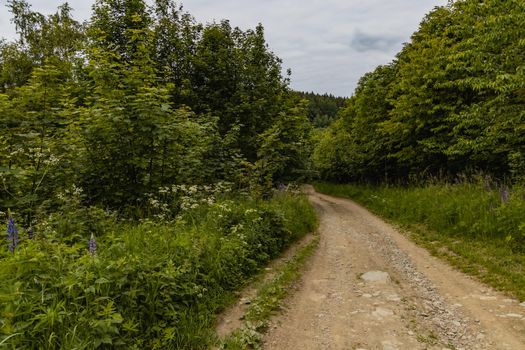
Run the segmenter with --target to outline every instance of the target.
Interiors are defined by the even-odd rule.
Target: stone
[[[370,271],[361,275],[361,279],[367,282],[383,283],[387,283],[390,281],[390,277],[388,273],[387,272],[379,271]]]
[[[388,341],[381,341],[383,350],[396,350],[398,349],[392,342]]]
[[[394,314],[393,311],[385,308],[378,307],[372,313],[372,315],[378,318],[382,318],[391,316]]]

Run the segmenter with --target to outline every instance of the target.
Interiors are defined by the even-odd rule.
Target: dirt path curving
[[[387,224],[352,201],[315,193],[310,187],[309,192],[311,200],[318,210],[321,221],[320,231],[321,239],[319,249],[312,258],[296,291],[287,302],[287,311],[273,319],[269,331],[264,340],[264,349],[286,350],[331,349],[379,349],[383,350],[406,349],[487,349],[518,350],[525,349],[525,306],[499,293],[450,267],[410,241]]]

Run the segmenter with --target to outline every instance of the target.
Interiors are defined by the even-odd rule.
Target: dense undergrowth
[[[429,248],[433,254],[444,257],[463,270],[498,288],[512,293],[525,300],[525,219],[523,215],[525,211],[525,190],[517,186],[512,189],[504,188],[491,188],[486,184],[463,182],[456,184],[434,184],[418,187],[373,186],[357,185],[339,185],[324,183],[319,183],[315,186],[318,191],[328,194],[352,198],[363,204],[376,213],[396,223],[408,228],[412,233],[413,239]]]
[[[87,249],[87,239],[66,239],[57,236],[60,225],[31,240],[21,231],[19,245],[13,255],[5,248],[0,249],[0,348],[19,349],[70,349],[115,348],[138,349],[204,349],[212,338],[211,331],[216,314],[232,299],[233,291],[237,290],[266,263],[293,241],[315,228],[316,218],[312,208],[304,197],[283,192],[275,194],[269,201],[254,200],[247,196],[217,200],[212,203],[191,206],[173,219],[144,220],[139,224],[113,221],[106,218],[98,236],[96,254],[90,254]]]

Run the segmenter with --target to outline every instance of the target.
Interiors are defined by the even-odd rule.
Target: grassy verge
[[[250,305],[245,316],[243,327],[225,339],[221,341],[220,348],[223,349],[240,350],[249,349],[260,349],[263,334],[266,332],[270,318],[275,311],[279,310],[285,297],[288,295],[291,284],[298,280],[301,275],[301,270],[308,258],[313,254],[319,243],[319,236],[316,236],[310,243],[298,251],[292,259],[279,268],[275,278],[262,286],[259,290],[256,297]]]
[[[213,328],[216,316],[231,300],[234,293],[272,259],[294,241],[316,228],[317,219],[305,196],[277,193],[270,201],[256,201],[245,197],[219,201],[188,210],[172,221],[144,221],[138,224],[112,223],[97,238],[97,255],[87,253],[87,242],[53,236],[40,236],[32,240],[22,240],[14,255],[7,250],[7,246],[0,250],[0,348],[13,349],[82,349],[105,348],[140,349],[204,349],[214,341]]]
[[[491,190],[477,184],[467,183],[450,185],[442,184],[408,188],[381,186],[377,187],[354,185],[340,185],[319,183],[314,186],[319,192],[354,199],[367,207],[375,213],[408,230],[408,234],[413,240],[429,249],[431,253],[447,260],[453,265],[498,289],[517,296],[521,300],[525,300],[525,206],[525,200],[523,196],[523,189],[517,188],[510,190]]]

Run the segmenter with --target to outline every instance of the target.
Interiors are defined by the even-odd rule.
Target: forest
[[[8,5],[18,38],[0,41],[0,215],[7,234],[0,249],[0,349],[87,349],[98,348],[203,349],[218,343],[212,332],[216,315],[233,301],[236,292],[290,244],[316,229],[317,218],[311,205],[295,184],[317,181],[354,184],[351,189],[318,184],[318,190],[340,195],[348,194],[382,215],[422,224],[453,237],[462,236],[496,244],[515,266],[524,266],[525,226],[523,219],[525,166],[525,4],[520,0],[458,0],[430,12],[394,60],[363,76],[351,98],[292,91],[290,73],[283,75],[282,62],[267,46],[263,25],[245,30],[232,26],[228,20],[202,24],[173,0],[155,0],[150,7],[144,0],[96,0],[89,21],[76,21],[67,2],[49,16],[34,11],[26,0],[9,0]],[[509,277],[509,285],[523,286],[517,274]],[[435,208],[436,197],[451,205]]]
[[[462,1],[453,1],[449,6],[436,8],[423,19],[419,29],[392,62],[364,75],[339,119],[326,131],[314,153],[315,164],[324,178],[344,182],[352,181],[400,183],[409,183],[413,180],[434,177],[452,179],[459,174],[470,175],[481,173],[497,178],[519,181],[525,172],[525,62],[522,54],[525,46],[525,4],[521,1]]]

